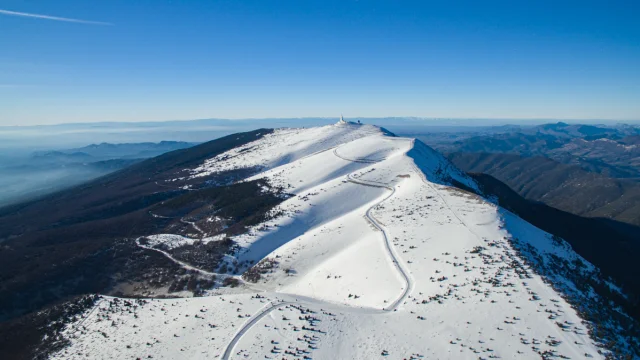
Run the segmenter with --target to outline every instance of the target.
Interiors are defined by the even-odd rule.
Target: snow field
[[[234,334],[249,317],[267,304],[269,300],[262,298],[257,298],[252,294],[241,294],[211,297],[172,299],[150,299],[141,304],[135,299],[122,299],[107,297],[102,300],[77,329],[70,329],[67,334],[73,345],[54,355],[52,359],[131,359],[151,357],[157,359],[198,359],[221,353]]]
[[[254,285],[239,289],[247,293],[188,299],[151,300],[135,309],[112,305],[113,299],[104,300],[84,321],[78,331],[68,330],[72,345],[58,354],[56,358],[131,358],[151,356],[155,358],[290,359],[485,359],[494,358],[539,359],[543,356],[577,358],[602,358],[575,310],[531,268],[509,239],[513,238],[536,249],[544,260],[551,255],[570,260],[581,259],[569,248],[553,242],[551,236],[480,197],[442,184],[451,178],[473,189],[477,185],[432,149],[411,139],[387,137],[376,127],[344,124],[310,129],[281,129],[259,140],[210,159],[191,173],[196,177],[240,167],[258,167],[264,170],[251,179],[264,178],[294,195],[274,209],[278,216],[233,239],[241,247],[231,260],[247,267],[263,259],[274,259],[278,266]],[[160,234],[152,240],[169,247],[189,240]]]

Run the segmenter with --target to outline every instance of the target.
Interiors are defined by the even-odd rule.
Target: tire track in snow
[[[414,170],[419,176],[422,181],[433,191],[434,191],[457,220],[473,235],[482,242],[483,238],[473,231],[470,227],[453,209],[441,194],[438,189],[431,185],[431,183],[427,180],[425,175],[413,161],[412,166]],[[413,139],[411,148],[413,148],[415,143],[415,139]]]
[[[70,337],[72,337],[77,338],[77,334],[80,330],[80,328],[95,312],[99,307],[100,305],[104,300],[104,298],[100,298],[96,303],[94,303],[93,307],[84,317],[80,322],[72,326],[72,330],[70,332]]]

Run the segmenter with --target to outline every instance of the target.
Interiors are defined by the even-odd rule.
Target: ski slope
[[[567,246],[514,215],[479,196],[449,186],[452,179],[476,190],[476,184],[429,147],[412,139],[393,137],[375,126],[340,123],[332,126],[304,129],[280,129],[256,141],[214,157],[189,172],[193,178],[237,168],[259,169],[249,180],[262,178],[294,195],[273,210],[284,214],[235,237],[240,249],[228,260],[243,269],[263,259],[274,259],[279,265],[257,283],[233,289],[214,289],[207,297],[182,299],[155,299],[133,306],[123,306],[123,299],[105,298],[79,322],[64,332],[71,344],[53,357],[61,359],[86,358],[227,359],[488,359],[493,358],[538,359],[550,356],[572,358],[605,358],[589,334],[587,326],[557,288],[576,288],[569,278],[543,277],[531,266],[538,260],[544,263],[557,258],[585,264],[584,272],[597,270]],[[190,240],[182,237],[165,235],[152,237],[154,245],[167,240],[167,248]]]

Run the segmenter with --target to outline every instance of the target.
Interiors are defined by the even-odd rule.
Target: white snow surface
[[[516,238],[542,254],[553,254],[570,261],[580,258],[568,247],[555,244],[550,235],[480,197],[449,186],[446,182],[453,179],[475,189],[475,183],[457,170],[438,153],[412,139],[387,136],[378,127],[348,123],[310,129],[283,129],[211,159],[192,171],[194,177],[242,167],[260,167],[261,171],[251,179],[264,178],[294,195],[276,208],[285,213],[233,239],[240,245],[237,261],[275,259],[279,267],[256,284],[247,284],[232,294],[216,294],[199,298],[150,300],[134,310],[115,304],[115,298],[106,298],[64,333],[72,344],[53,356],[59,359],[91,358],[106,359],[152,358],[157,359],[304,359],[478,359],[539,359],[545,350],[574,359],[602,357],[575,310],[561,296],[526,264],[508,239]],[[174,235],[151,236],[152,241],[170,246],[192,240]]]
[[[170,250],[176,248],[187,245],[192,245],[196,242],[201,242],[205,244],[212,241],[219,241],[225,238],[226,234],[221,234],[214,236],[200,238],[196,239],[175,234],[158,234],[154,235],[146,236],[147,246],[154,248],[158,247],[164,249]]]

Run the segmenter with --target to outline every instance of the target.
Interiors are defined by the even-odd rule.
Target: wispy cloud
[[[112,23],[95,21],[92,21],[76,19],[60,17],[46,15],[27,13],[4,10],[0,9],[0,14],[14,16],[26,17],[42,19],[58,21],[77,23],[85,24],[98,25],[105,25],[109,26],[113,25]]]

